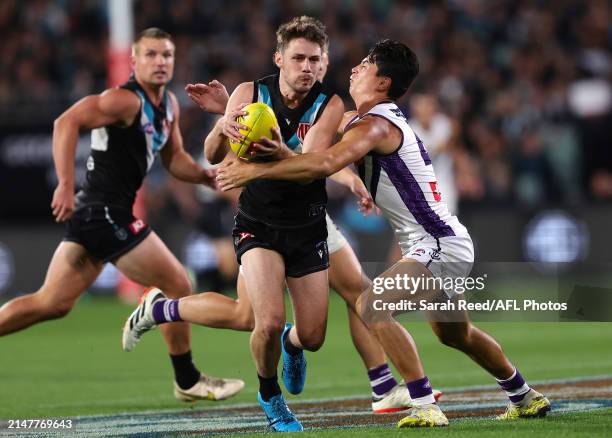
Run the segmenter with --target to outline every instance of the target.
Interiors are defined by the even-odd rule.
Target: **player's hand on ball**
[[[249,153],[251,157],[258,156],[273,156],[279,158],[281,158],[283,150],[287,148],[283,143],[280,131],[278,128],[271,128],[272,135],[272,139],[266,137],[262,137],[259,141],[253,144]]]
[[[244,135],[240,131],[240,129],[248,131],[249,127],[237,121],[239,117],[247,115],[247,112],[243,110],[249,103],[244,103],[225,114],[219,121],[219,127],[227,138],[233,141],[239,142],[244,139]]]
[[[59,183],[54,192],[51,206],[53,215],[55,218],[56,222],[63,222],[71,218],[74,211],[74,188],[70,185],[66,185]]]
[[[185,90],[192,101],[202,109],[208,112],[216,114],[224,114],[229,97],[228,93],[224,85],[217,80],[213,80],[207,84],[202,83],[192,84],[188,84],[185,88]]]
[[[256,165],[252,164],[247,164],[246,160],[235,158],[226,161],[222,163],[217,172],[217,180],[218,188],[223,191],[227,191],[235,188],[244,186],[254,178],[254,172]]]

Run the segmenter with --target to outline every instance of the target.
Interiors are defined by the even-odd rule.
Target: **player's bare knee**
[[[309,339],[305,342],[301,342],[304,350],[310,351],[311,352],[315,352],[319,350],[323,345],[324,341],[324,337],[320,337],[322,338],[314,339]]]
[[[281,334],[284,329],[285,322],[283,318],[279,317],[269,317],[257,323],[255,329],[257,330],[267,338],[272,338],[272,339],[280,337]]]
[[[238,323],[238,329],[244,331],[252,331],[255,326],[255,322],[254,317],[252,313],[249,308],[249,311],[240,313],[237,319]]]
[[[313,352],[318,351],[322,346],[324,342],[325,336],[325,329],[315,329],[317,330],[312,330],[305,333],[303,332],[298,332],[298,336],[300,343],[305,350]]]
[[[232,317],[233,324],[234,330],[247,331],[253,331],[255,327],[255,321],[253,313],[249,306],[245,306],[240,303],[237,308]]]
[[[434,331],[440,342],[447,346],[460,350],[464,349],[469,345],[470,339],[470,332],[468,327],[464,330],[451,329],[451,327],[439,326],[434,329]]]
[[[42,307],[42,311],[47,319],[57,319],[65,317],[72,309],[75,303],[71,301],[62,301],[55,303],[47,303]]]
[[[357,284],[354,284],[347,288],[339,291],[338,292],[344,300],[349,308],[356,310],[357,302],[363,290],[359,288]]]
[[[365,313],[365,306],[364,304],[366,300],[363,293],[357,299],[355,303],[355,310],[361,319],[364,319]]]
[[[362,293],[357,299],[355,305],[355,311],[360,318],[368,327],[382,318],[386,320],[390,319],[390,313],[376,310],[376,306],[373,306],[373,301],[376,297],[371,290]]]
[[[49,294],[45,293],[44,287],[36,293],[31,295],[33,299],[31,307],[42,317],[45,319],[57,319],[66,316],[72,309],[75,302],[72,300],[63,299],[63,300],[52,299]]]

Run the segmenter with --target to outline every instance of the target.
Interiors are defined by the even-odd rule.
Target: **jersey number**
[[[437,182],[429,182],[430,187],[433,195],[436,202],[440,202],[442,198],[441,195],[441,194],[438,190],[437,186]]]

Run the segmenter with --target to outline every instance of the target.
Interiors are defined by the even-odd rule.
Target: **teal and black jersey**
[[[310,225],[324,219],[327,197],[324,178],[308,184],[301,184],[296,182],[275,180],[256,180],[246,185],[240,197],[239,209],[245,216],[278,229],[298,228]],[[311,126],[315,124],[333,95],[320,82],[316,83],[298,107],[289,109],[284,103],[279,88],[279,74],[263,78],[254,82],[254,93],[252,101],[265,103],[273,109],[278,121],[283,140],[288,147],[299,153],[305,136]]]
[[[136,194],[153,163],[156,156],[165,145],[169,137],[174,116],[171,102],[166,90],[160,106],[155,106],[138,83],[133,77],[120,87],[135,93],[141,99],[141,107],[133,123],[128,127],[109,125],[92,130],[91,137],[91,152],[87,162],[87,171],[82,190],[76,198],[79,205],[98,202],[125,207],[131,210]]]

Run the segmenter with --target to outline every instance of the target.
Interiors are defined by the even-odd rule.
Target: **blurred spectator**
[[[453,152],[449,149],[452,132],[452,123],[448,116],[438,111],[438,106],[435,95],[416,94],[411,97],[411,112],[412,118],[408,120],[412,128],[426,147],[432,162],[436,176],[439,190],[451,213],[456,215],[458,200],[453,159]]]
[[[512,162],[515,194],[516,199],[522,204],[534,207],[550,201],[558,200],[557,191],[558,187],[555,183],[555,180],[552,169],[544,150],[544,145],[536,132],[530,131],[526,131],[521,138],[520,146],[516,152]]]

